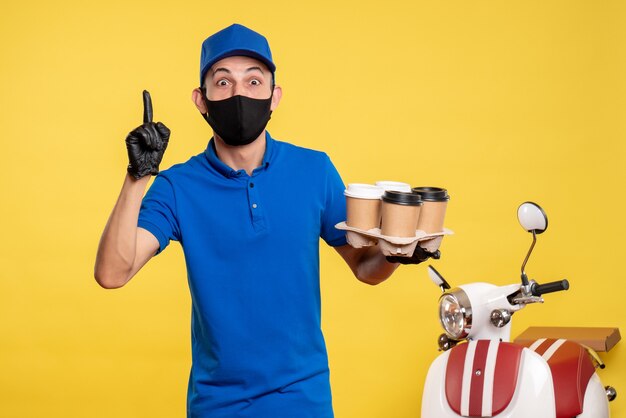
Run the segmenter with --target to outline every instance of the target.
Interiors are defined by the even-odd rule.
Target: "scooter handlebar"
[[[542,284],[541,285],[536,283],[533,284],[531,289],[533,296],[540,296],[543,294],[555,292],[559,291],[568,290],[569,288],[569,284],[568,280],[564,279],[563,280]]]

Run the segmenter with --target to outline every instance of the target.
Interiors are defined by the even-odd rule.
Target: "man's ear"
[[[196,106],[197,108],[203,115],[207,113],[207,110],[205,102],[203,98],[203,93],[201,89],[199,88],[195,88],[192,92],[192,100]]]
[[[270,110],[273,111],[276,109],[282,97],[282,89],[279,85],[275,85],[274,87],[274,91],[273,93],[271,106]]]

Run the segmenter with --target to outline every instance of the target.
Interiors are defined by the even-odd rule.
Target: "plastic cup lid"
[[[451,198],[448,194],[446,189],[437,187],[413,187],[412,192],[417,194],[421,196],[422,200],[427,201],[447,201]]]
[[[381,187],[385,190],[390,190],[395,191],[406,192],[410,193],[411,191],[411,186],[407,183],[400,182],[394,181],[377,181],[375,185]]]
[[[413,206],[419,206],[423,203],[421,198],[419,194],[387,190],[382,197],[382,201],[389,203],[402,205]]]
[[[344,193],[345,196],[353,198],[366,199],[380,199],[380,198],[384,192],[384,188],[368,184],[353,183],[348,185]]]

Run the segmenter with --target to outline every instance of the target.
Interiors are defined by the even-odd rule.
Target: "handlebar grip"
[[[544,284],[533,284],[532,289],[532,294],[535,296],[540,296],[543,294],[555,292],[559,291],[568,290],[569,288],[569,284],[568,280],[564,279],[564,280],[552,282]]]

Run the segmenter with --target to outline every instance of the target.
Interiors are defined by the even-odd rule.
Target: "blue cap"
[[[205,75],[208,70],[214,64],[221,59],[232,56],[246,56],[254,58],[264,63],[273,74],[277,68],[273,62],[270,48],[267,39],[260,34],[240,24],[234,24],[212,35],[203,42],[202,47],[200,65],[200,85],[203,84]]]

